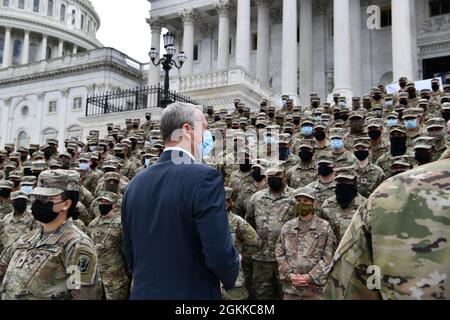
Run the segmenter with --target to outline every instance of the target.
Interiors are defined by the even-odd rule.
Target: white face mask
[[[145,168],[146,166],[147,168],[150,164],[150,159],[144,159]]]
[[[20,192],[23,192],[27,194],[30,194],[33,190],[33,186],[22,186],[20,190],[22,191]]]
[[[82,171],[87,171],[89,168],[89,163],[80,163],[79,166]]]

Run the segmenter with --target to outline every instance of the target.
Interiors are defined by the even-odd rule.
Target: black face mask
[[[103,216],[107,215],[113,208],[113,204],[99,204],[98,209],[99,207],[100,214]]]
[[[334,169],[333,168],[326,165],[319,165],[318,170],[319,175],[323,177],[329,176],[329,175],[333,173]]]
[[[121,159],[125,159],[125,154],[123,153],[115,153],[115,156]]]
[[[132,141],[131,144],[132,149],[134,150],[135,149],[137,145],[137,141]]]
[[[260,182],[266,177],[262,175],[261,176],[260,170],[255,170],[253,171],[252,172],[252,177],[256,182]]]
[[[25,212],[27,208],[27,200],[25,199],[17,199],[12,202],[13,207],[15,212],[21,214]]]
[[[290,154],[290,149],[286,147],[280,147],[279,150],[279,159],[280,161],[284,161],[287,160]]]
[[[381,135],[381,131],[379,130],[370,130],[369,132],[368,130],[368,135],[370,138],[370,139],[374,141],[379,139]]]
[[[301,149],[298,155],[302,161],[307,162],[311,161],[312,158],[314,153],[312,151]]]
[[[319,106],[319,102],[317,101],[313,101],[312,103],[312,107],[315,108],[317,108]]]
[[[33,155],[35,152],[35,150],[29,150],[29,153],[30,157],[33,157]]]
[[[149,121],[151,120],[151,117],[147,116],[146,115],[146,120]]]
[[[22,163],[26,161],[28,157],[27,157],[26,153],[25,155],[21,155],[20,159]]]
[[[408,83],[401,81],[403,82],[399,82],[399,86],[402,88],[405,88],[407,84]]]
[[[59,214],[59,212],[55,213],[53,210],[54,205],[53,202],[44,203],[38,200],[37,200],[32,203],[32,207],[31,208],[33,217],[38,221],[45,224],[49,223],[55,220]]]
[[[273,112],[269,112],[268,115],[271,119],[272,118],[275,116],[275,113]]]
[[[358,160],[362,161],[368,158],[369,154],[369,151],[367,150],[357,150],[359,151],[355,151],[354,154]]]
[[[300,119],[296,118],[297,119],[293,119],[293,124],[297,126],[300,125],[301,121]]]
[[[351,203],[353,200],[357,195],[357,189],[356,185],[350,184],[336,184],[335,195],[336,193],[336,199],[340,206],[344,209],[348,208]]]
[[[275,192],[278,192],[282,190],[283,188],[284,187],[282,178],[273,177],[269,177],[268,180],[268,184],[271,190]]]
[[[336,121],[341,120],[342,118],[341,113],[339,112],[337,112],[333,114],[335,122]]]
[[[19,186],[21,181],[17,180],[15,180],[14,182],[13,180],[14,186],[14,187],[16,190]]]
[[[98,165],[97,161],[91,161],[90,166],[91,169],[94,170],[96,169]]]
[[[111,132],[113,129],[110,127],[108,127],[107,130],[109,132]]]
[[[447,123],[450,119],[450,112],[448,111],[443,111],[442,114],[442,116]]]
[[[315,139],[319,141],[323,141],[326,137],[326,135],[325,131],[320,130],[316,130],[313,135],[314,135]]]
[[[50,158],[52,155],[52,150],[50,149],[46,149],[44,152],[44,156],[46,160],[50,159]]]
[[[31,168],[24,168],[23,173],[24,171],[24,176],[32,176],[33,174],[31,170]]]
[[[244,172],[248,172],[250,171],[252,166],[251,163],[250,163],[247,161],[243,164],[238,165],[240,166],[240,171]]]
[[[7,189],[0,189],[0,197],[4,199],[8,199],[10,198],[11,190]]]
[[[390,138],[391,146],[390,151],[392,156],[399,156],[404,155],[407,149],[406,144],[407,137],[392,137]]]
[[[343,114],[342,116],[341,114],[341,119],[345,121],[347,121],[349,118],[349,114]]]
[[[415,158],[420,165],[423,165],[431,162],[432,161],[432,157],[431,153],[425,150],[416,150],[415,153]]]
[[[32,175],[36,177],[36,179],[38,179],[41,172],[39,171],[32,171]]]
[[[133,127],[133,129],[138,129],[139,127],[139,125],[135,124],[131,127]]]
[[[432,86],[432,90],[434,91],[438,91],[440,88],[440,86],[438,85],[433,84]]]

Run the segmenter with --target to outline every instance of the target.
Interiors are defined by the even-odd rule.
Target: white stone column
[[[350,22],[350,0],[334,0],[334,75],[335,83],[334,92],[346,97],[348,102],[350,102],[353,95],[353,91],[351,87],[352,83],[352,78],[351,74],[352,70],[351,51],[353,47],[351,43]]]
[[[3,53],[3,60],[2,67],[6,68],[7,67],[11,65],[11,29],[10,27],[6,27],[5,30],[4,44]]]
[[[72,54],[75,55],[78,53],[78,46],[74,44],[73,47]]]
[[[30,31],[26,30],[24,32],[24,38],[22,54],[21,59],[21,64],[28,64],[29,60],[30,41]]]
[[[296,38],[297,30],[297,0],[284,0],[283,5],[282,39],[282,94],[291,96],[292,98],[297,97],[297,88],[298,78],[297,73],[298,69],[297,36]]]
[[[236,39],[236,65],[241,66],[248,71],[250,70],[250,54],[251,32],[251,13],[250,0],[237,0],[237,16]]]
[[[5,97],[7,98],[3,98],[3,106],[0,111],[2,113],[1,118],[1,138],[0,145],[4,147],[4,144],[8,142],[7,136],[8,132],[8,125],[13,123],[9,121],[9,112],[12,99],[13,98]]]
[[[151,30],[151,48],[155,48],[160,55],[161,28],[162,30],[162,19],[158,16],[154,16],[146,20],[150,26]],[[160,71],[160,67],[155,67],[150,60],[148,86],[156,86],[159,82]],[[159,55],[157,59],[158,61]]]
[[[64,40],[60,39],[59,38],[58,49],[57,57],[62,57],[64,52],[63,53],[64,47]]]
[[[300,102],[302,106],[306,106],[310,104],[310,96],[313,91],[313,41],[312,34],[313,36],[312,0],[300,0],[300,48],[299,59],[300,81]]]
[[[268,85],[270,78],[269,74],[270,58],[270,41],[271,37],[270,32],[270,2],[267,0],[257,0],[258,12],[258,18],[257,41],[257,59],[256,76],[263,84]]]
[[[393,74],[394,80],[396,80],[403,76],[407,77],[410,80],[416,80],[416,74],[414,74],[414,66],[415,62],[413,59],[414,55],[412,50],[413,42],[411,30],[416,27],[412,25],[411,16],[417,14],[411,10],[411,0],[397,0],[391,1],[392,9],[392,41],[393,63]]]
[[[230,28],[229,5],[229,0],[221,0],[216,4],[216,8],[219,16],[218,39],[218,50],[217,65],[217,69],[221,69],[228,68],[229,64],[229,50]]]
[[[361,44],[361,32],[362,28],[361,23],[361,7],[360,0],[350,0],[351,31],[351,47],[352,87],[354,96],[362,97],[363,93],[362,82],[362,67]]]
[[[185,75],[192,74],[193,72],[194,47],[194,27],[195,13],[192,8],[186,8],[179,13],[183,21],[184,28],[183,37],[183,44],[182,49],[187,57],[186,61],[180,71],[181,75]]]
[[[61,100],[57,110],[59,119],[58,134],[59,148],[62,145],[65,139],[65,134],[67,118],[67,111],[71,107],[69,101],[69,94],[70,90],[69,88],[65,88],[60,91],[61,93]]]
[[[41,60],[45,60],[46,58],[46,53],[48,38],[48,36],[43,34],[42,36],[41,49]]]

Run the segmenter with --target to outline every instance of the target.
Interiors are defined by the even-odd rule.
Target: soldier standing
[[[317,165],[314,159],[314,148],[309,140],[304,140],[299,142],[299,154],[300,162],[290,169],[288,171],[287,183],[291,187],[295,189],[305,186],[317,180],[318,176],[317,169]]]
[[[321,206],[322,206],[324,201],[330,197],[335,194],[335,188],[336,186],[334,176],[335,178],[335,165],[334,161],[332,157],[328,155],[322,155],[317,160],[317,167],[319,178],[315,181],[306,186],[312,189],[315,191],[315,195],[317,202],[317,210],[320,210]]]
[[[13,187],[14,189],[14,184],[12,181],[6,180],[0,180],[0,220],[2,219],[13,210],[10,197]]]

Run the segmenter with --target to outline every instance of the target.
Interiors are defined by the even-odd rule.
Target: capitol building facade
[[[416,81],[450,74],[450,0],[256,0],[151,0],[151,9],[147,21],[150,27],[148,39],[137,39],[160,51],[162,30],[167,29],[175,35],[176,51],[184,51],[188,58],[181,70],[171,70],[170,88],[192,98],[203,104],[218,107],[231,107],[234,98],[239,97],[248,105],[255,108],[264,97],[279,105],[280,94],[290,94],[301,106],[308,103],[310,93],[317,92],[324,102],[336,91],[347,97],[363,95],[380,82],[389,84],[404,76]],[[91,95],[163,83],[162,68],[135,60],[112,48],[104,48],[96,38],[96,32],[101,26],[101,19],[89,0],[0,0],[0,147],[5,143],[15,143],[17,147],[33,143],[44,144],[48,138],[57,138],[60,142],[70,137],[85,138],[89,129],[105,129],[105,123],[112,122],[123,123],[124,119],[142,117],[146,110],[130,111],[105,115],[86,115],[86,99]]]

